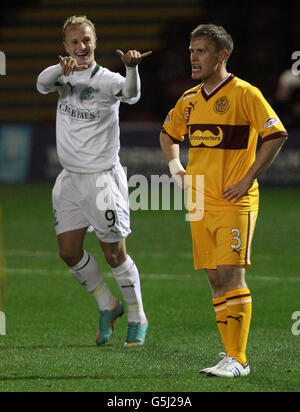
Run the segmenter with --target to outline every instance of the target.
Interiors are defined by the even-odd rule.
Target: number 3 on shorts
[[[240,230],[238,229],[233,229],[231,230],[232,234],[236,234],[233,236],[233,240],[234,240],[238,243],[234,244],[231,244],[231,246],[233,249],[237,249],[241,247],[242,242],[240,238]]]

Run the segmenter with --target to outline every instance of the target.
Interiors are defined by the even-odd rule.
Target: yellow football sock
[[[226,351],[227,353],[227,311],[226,298],[224,295],[223,297],[217,298],[213,298],[213,304],[216,315],[216,319],[218,328]]]
[[[246,354],[246,350],[250,326],[252,310],[252,301],[250,291],[249,289],[236,289],[238,290],[233,290],[226,293],[227,317],[227,344],[228,342],[227,356],[232,357],[239,361],[243,365],[247,362]]]

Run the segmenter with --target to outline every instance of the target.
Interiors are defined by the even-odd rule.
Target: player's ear
[[[95,36],[94,41],[94,47],[95,45],[94,49],[96,49],[97,45],[98,38]]]
[[[63,45],[66,52],[68,53],[67,46],[66,42],[64,41],[63,40]]]
[[[219,54],[219,62],[226,62],[226,60],[228,56],[229,53],[228,52],[226,49],[223,49]]]

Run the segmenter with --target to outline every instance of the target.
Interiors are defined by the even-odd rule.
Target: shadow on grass
[[[33,376],[0,376],[0,382],[26,381],[53,381],[76,380],[111,380],[120,381],[120,375],[77,375],[55,376],[48,376],[36,375],[38,376],[32,375]],[[134,380],[149,379],[160,379],[181,378],[182,374],[166,373],[153,374],[146,373],[143,375],[135,375],[130,378]]]

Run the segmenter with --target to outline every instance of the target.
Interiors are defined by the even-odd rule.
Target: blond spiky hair
[[[79,16],[73,15],[75,16],[68,17],[64,23],[62,33],[63,31],[63,39],[65,39],[66,31],[69,26],[72,26],[80,24],[88,24],[92,29],[95,36],[95,40],[97,38],[96,33],[96,31],[94,23],[85,16],[83,15]]]

